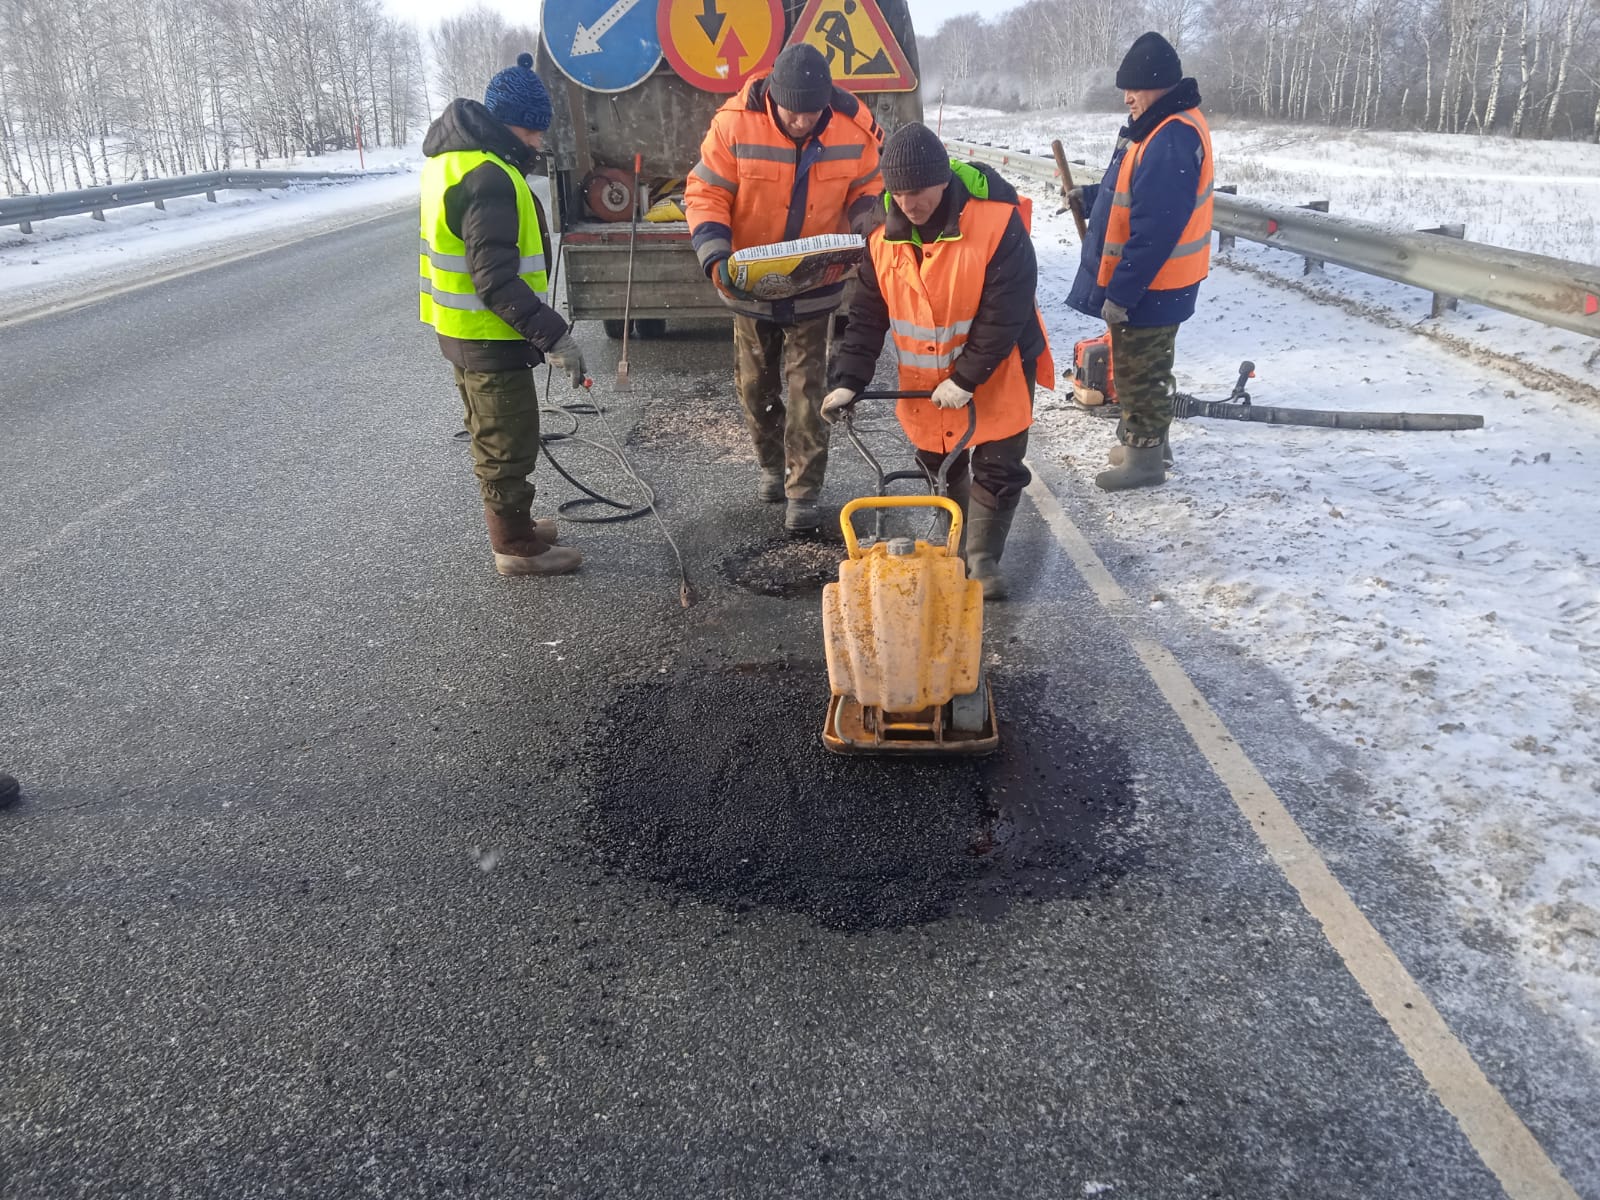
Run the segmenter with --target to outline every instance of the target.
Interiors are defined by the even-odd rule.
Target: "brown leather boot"
[[[569,573],[580,565],[583,556],[574,548],[552,544],[539,536],[534,523],[526,512],[500,513],[485,507],[485,518],[497,571],[503,575],[553,575]]]

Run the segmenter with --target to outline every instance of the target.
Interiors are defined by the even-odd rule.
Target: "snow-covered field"
[[[1333,268],[1307,286],[1297,257],[1241,243],[1232,263],[1219,262],[1179,340],[1179,388],[1208,399],[1224,397],[1243,358],[1257,362],[1256,402],[1312,408],[1474,412],[1486,417],[1483,431],[1448,434],[1338,432],[1192,420],[1174,426],[1175,475],[1165,488],[1104,498],[1091,485],[1113,440],[1112,425],[1060,403],[1039,412],[1032,454],[1068,463],[1104,517],[1107,532],[1147,561],[1142,599],[1205,624],[1292,683],[1302,720],[1358,753],[1375,800],[1348,819],[1391,822],[1452,890],[1464,927],[1484,920],[1517,945],[1531,994],[1566,1017],[1600,1055],[1600,521],[1600,406],[1593,403],[1600,343],[1482,309],[1449,314],[1437,325],[1457,346],[1418,336],[1410,327],[1429,310],[1419,292]],[[1595,257],[1594,212],[1600,211],[1600,147],[1497,140],[1256,128],[1226,130],[1216,138],[1221,177],[1244,180],[1233,164],[1254,163],[1254,194],[1293,200],[1332,196],[1335,210],[1417,226],[1468,217],[1469,236],[1563,257]],[[946,109],[945,134],[1036,148],[1061,135],[1070,155],[1104,165],[1119,125],[1115,116],[1019,116]],[[1080,248],[1068,218],[1035,204],[1041,303],[1060,361],[1075,341],[1104,328],[1064,304]],[[1307,292],[1353,297],[1364,311],[1318,302]],[[1499,214],[1493,230],[1472,226],[1471,205]],[[1532,387],[1520,363],[1548,372]],[[1566,219],[1587,239],[1579,254]],[[1484,350],[1510,365],[1485,364]]]
[[[1348,820],[1388,822],[1439,875],[1459,904],[1462,924],[1487,923],[1518,946],[1530,994],[1565,1017],[1600,1055],[1600,519],[1600,343],[1482,310],[1467,310],[1414,332],[1428,300],[1415,291],[1334,269],[1307,285],[1293,256],[1242,243],[1231,263],[1219,262],[1179,343],[1179,386],[1208,399],[1225,395],[1241,358],[1258,363],[1257,402],[1321,408],[1472,411],[1487,418],[1483,431],[1453,434],[1351,433],[1192,420],[1174,428],[1175,473],[1166,488],[1105,498],[1091,487],[1112,438],[1111,425],[1059,403],[1040,405],[1033,454],[1068,464],[1110,534],[1149,562],[1142,599],[1210,627],[1291,683],[1304,722],[1359,754],[1374,802]],[[1600,194],[1600,146],[1229,125],[1217,132],[1220,173],[1247,193],[1295,201],[1329,197],[1335,211],[1417,227],[1465,219],[1471,238],[1594,262]],[[172,202],[165,213],[146,207],[40,223],[34,236],[0,228],[0,311],[47,285],[186,256],[282,224],[308,225],[411,199],[419,153],[415,146],[368,158],[413,168],[396,178],[283,193],[222,193],[223,203]],[[1044,147],[1061,135],[1072,157],[1103,165],[1119,123],[1115,115],[1004,115],[947,108],[946,133]],[[1078,239],[1050,203],[1034,206],[1043,306],[1059,359],[1102,326],[1065,308]],[[354,166],[335,155],[307,165]]]

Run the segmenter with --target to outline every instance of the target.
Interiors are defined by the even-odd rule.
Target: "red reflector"
[[[1600,299],[1594,295],[1590,294],[1585,297],[1584,311],[1586,315],[1596,315],[1600,310]]]
[[[1269,219],[1268,224],[1268,232],[1269,236],[1276,233],[1280,227],[1277,221]]]

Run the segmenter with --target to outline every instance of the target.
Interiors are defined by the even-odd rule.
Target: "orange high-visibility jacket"
[[[1109,286],[1131,232],[1131,208],[1135,173],[1145,149],[1168,123],[1179,122],[1189,125],[1200,135],[1202,155],[1194,209],[1170,255],[1152,280],[1149,290],[1171,290],[1198,284],[1208,276],[1213,214],[1213,158],[1208,124],[1199,109],[1189,109],[1172,114],[1124,154],[1116,181],[1097,279],[1098,287]]]
[[[799,145],[779,128],[769,107],[766,77],[751,80],[718,110],[703,141],[700,158],[685,184],[685,207],[693,241],[702,266],[741,248],[814,235],[849,232],[854,222],[861,233],[876,221],[876,197],[882,192],[878,167],[881,132],[864,105],[849,93],[836,87],[820,128]],[[842,283],[793,300],[795,317],[825,312],[837,306]],[[772,304],[728,300],[737,310],[763,316]]]
[[[987,270],[1018,205],[972,195],[960,210],[958,238],[944,237],[921,246],[911,241],[889,241],[884,227],[873,231],[868,242],[878,286],[889,315],[890,330],[899,365],[899,386],[901,391],[931,391],[951,373],[979,311]],[[1031,427],[1032,394],[1018,349],[1014,347],[988,379],[976,388],[972,402],[978,415],[973,445],[1005,439]],[[909,439],[921,450],[949,452],[965,433],[969,418],[965,409],[940,410],[928,398],[900,399],[896,412]],[[1050,389],[1055,384],[1053,360],[1047,340],[1035,364],[1036,382]],[[952,188],[966,186],[967,173],[951,183]],[[1034,305],[1041,333],[1044,324]]]

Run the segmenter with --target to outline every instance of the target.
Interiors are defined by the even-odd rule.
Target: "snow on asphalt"
[[[1469,411],[1486,417],[1483,431],[1448,434],[1339,432],[1191,420],[1174,427],[1175,475],[1162,489],[1104,497],[1092,489],[1113,428],[1062,403],[1041,403],[1033,453],[1066,463],[1111,536],[1145,557],[1143,601],[1201,622],[1289,681],[1304,722],[1359,754],[1374,799],[1348,820],[1386,822],[1439,874],[1466,923],[1489,921],[1517,945],[1530,993],[1566,1018],[1600,1056],[1600,519],[1600,408],[1527,383],[1407,329],[1427,310],[1419,293],[1330,268],[1320,287],[1330,294],[1353,290],[1383,321],[1301,295],[1297,259],[1240,243],[1237,270],[1219,263],[1179,341],[1179,387],[1207,399],[1225,396],[1241,358],[1257,362],[1256,402],[1316,408]],[[1511,216],[1469,229],[1469,236],[1592,262],[1597,250],[1589,191],[1600,168],[1596,147],[1413,135],[1349,135],[1266,126],[1218,132],[1219,163],[1233,152],[1271,195],[1274,177],[1290,199],[1308,178],[1350,215],[1424,223],[1462,218],[1450,205],[1473,202],[1470,177],[1450,193],[1439,176],[1493,174],[1487,212]],[[415,183],[393,178],[294,194],[227,193],[228,203],[108,211],[105,226],[82,218],[40,223],[34,236],[0,229],[0,305],[39,281],[236,237],[239,221],[303,223],[349,207],[391,201]],[[1443,326],[1466,341],[1575,379],[1574,395],[1600,384],[1594,341],[1479,311],[1447,317]],[[1072,156],[1103,164],[1119,121],[1114,115],[1017,116],[946,109],[944,131],[961,137],[1010,136],[1015,144],[1063,135]],[[1035,205],[1043,306],[1059,361],[1067,362],[1072,342],[1102,328],[1064,305],[1078,250],[1070,225],[1046,203]],[[1429,179],[1427,189],[1375,187],[1367,171],[1375,146],[1400,180]],[[1506,177],[1569,175],[1569,190]],[[416,146],[381,156],[394,164],[418,161]],[[1308,144],[1328,163],[1319,175],[1306,163]]]

